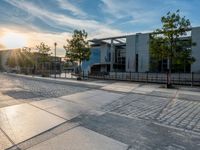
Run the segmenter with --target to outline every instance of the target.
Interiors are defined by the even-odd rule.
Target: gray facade
[[[105,64],[108,64],[110,67],[108,72],[145,72],[150,71],[150,45],[149,47],[150,41],[150,34],[152,33],[136,33],[138,34],[124,36],[107,38],[100,39],[96,39],[89,41],[93,44],[91,46],[95,45],[95,46],[99,47],[100,51],[100,60],[101,60],[99,65],[103,64],[104,64],[104,66],[102,65],[100,71],[106,71]],[[191,34],[192,42],[196,43],[196,45],[192,47],[192,55],[195,59],[195,61],[191,66],[191,72],[200,72],[200,27],[194,27],[196,28],[191,28]],[[109,60],[109,56],[110,54],[110,58]]]
[[[194,72],[200,72],[200,27],[194,27],[196,28],[192,28],[191,34],[192,38],[192,43],[193,41],[196,45],[192,47],[192,55],[195,59],[195,61],[191,66],[191,71]]]
[[[129,72],[144,72],[149,71],[149,38],[149,34],[137,34],[135,35],[127,36],[126,39],[126,71]]]

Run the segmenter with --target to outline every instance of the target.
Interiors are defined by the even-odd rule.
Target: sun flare
[[[0,42],[7,48],[21,48],[26,46],[27,42],[27,41],[26,37],[21,34],[17,33],[6,33],[1,39],[0,37]]]

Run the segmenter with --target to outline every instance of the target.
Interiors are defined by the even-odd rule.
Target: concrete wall
[[[137,44],[136,43],[137,51],[137,52],[139,56],[138,72],[144,72],[149,71],[149,34],[139,34],[135,36],[138,36],[138,41],[136,38]]]
[[[136,53],[135,38],[136,36],[134,35],[130,35],[132,36],[127,36],[126,41],[126,72],[135,72],[135,64],[136,66],[135,62],[136,64],[135,57]]]
[[[192,42],[195,42],[196,44],[196,46],[193,46],[192,49],[192,56],[197,60],[192,64],[191,69],[192,72],[196,72],[200,73],[200,27],[195,27],[197,28],[192,28],[192,34],[191,32],[192,36]]]
[[[138,72],[144,72],[149,71],[149,34],[135,34],[137,35],[132,35],[127,37],[126,40],[127,44],[126,45],[126,71],[129,72],[135,72],[136,70],[136,54],[138,54]]]

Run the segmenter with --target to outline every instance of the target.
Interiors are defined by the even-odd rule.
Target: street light
[[[55,79],[56,77],[56,49],[57,43],[56,42],[54,43],[55,49],[55,56],[54,69]]]

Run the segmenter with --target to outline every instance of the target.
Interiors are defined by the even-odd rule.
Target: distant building
[[[9,50],[0,50],[0,64],[1,68],[0,69],[3,70],[7,70],[8,68],[8,66],[6,65],[8,57],[10,56],[11,51]],[[15,50],[19,50],[17,49],[12,49]]]
[[[161,72],[159,67],[154,70],[150,68],[152,62],[150,54],[149,46],[150,36],[151,33],[138,33],[133,35],[128,35],[116,37],[111,37],[107,38],[97,39],[90,40],[91,46],[91,50],[92,54],[90,60],[83,62],[83,67],[85,71],[96,72],[116,72],[114,71],[121,72]],[[185,37],[185,40],[191,38],[193,42],[197,45],[192,47],[192,55],[196,60],[192,65],[187,67],[187,72],[200,72],[200,27],[191,28],[191,34],[189,37]],[[163,67],[166,71],[167,67],[167,62],[165,59],[160,67]]]
[[[35,68],[35,73],[40,73],[41,69],[50,70],[52,72],[57,71],[55,72],[60,72],[61,70],[62,60],[61,62],[61,57],[47,56],[48,58],[48,60],[44,62],[41,61],[42,54],[41,54],[37,52],[31,52],[33,55],[30,56],[32,57],[28,59],[32,59],[34,63],[31,66],[27,67],[22,67],[18,64],[19,62],[14,63],[17,65],[13,65],[16,67],[12,67],[8,66],[7,62],[12,53],[15,52],[15,53],[22,52],[21,49],[10,49],[8,50],[1,50],[0,53],[0,69],[6,71],[24,72],[28,72],[27,71],[31,73],[33,68],[34,70]],[[17,54],[16,57],[19,57]]]

